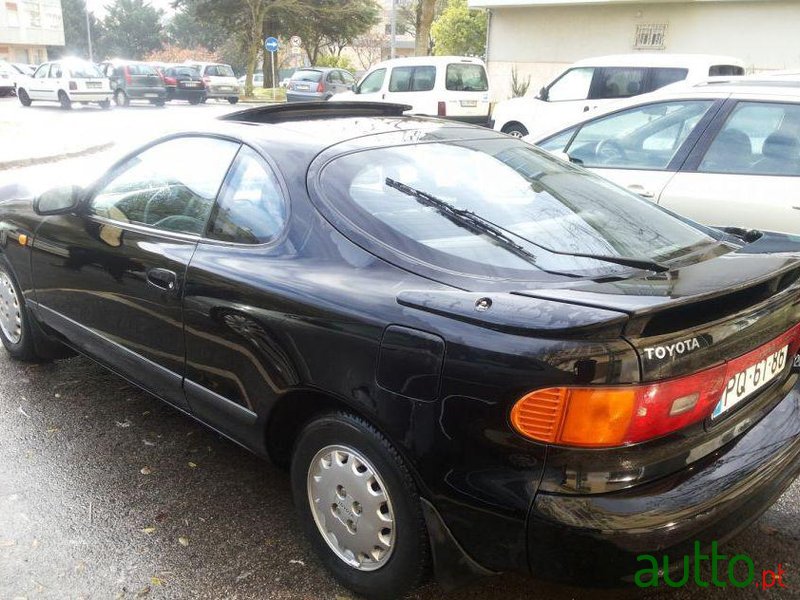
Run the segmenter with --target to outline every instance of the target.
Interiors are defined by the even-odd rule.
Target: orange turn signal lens
[[[636,389],[629,387],[614,388],[550,388],[529,393],[515,404],[511,413],[511,422],[516,430],[527,437],[544,442],[573,446],[596,447],[619,445],[623,443],[630,426],[636,403]]]
[[[28,240],[28,236],[25,234],[19,234],[18,239],[19,244],[23,246],[25,246],[26,245]]]

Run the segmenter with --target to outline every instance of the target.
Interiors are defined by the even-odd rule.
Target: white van
[[[454,56],[419,57],[400,58],[378,63],[367,72],[352,92],[346,92],[335,95],[328,101],[381,101],[405,104],[414,107],[407,114],[439,116],[471,123],[484,125],[488,123],[490,107],[489,101],[490,93],[488,79],[484,63],[480,59]]]
[[[492,113],[493,128],[516,137],[541,133],[578,118],[585,112],[606,107],[618,100],[643,94],[682,80],[697,81],[716,76],[738,76],[746,74],[744,62],[734,57],[709,55],[637,53],[599,57],[578,61],[540,90],[536,97],[520,97],[498,103]]]

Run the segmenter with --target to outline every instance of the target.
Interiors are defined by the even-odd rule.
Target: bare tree
[[[353,49],[356,55],[361,68],[365,70],[369,69],[371,65],[381,60],[385,36],[379,34],[375,32],[371,32],[363,35],[354,40]]]

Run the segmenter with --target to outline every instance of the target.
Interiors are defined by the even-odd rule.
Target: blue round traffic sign
[[[265,41],[264,46],[266,50],[270,52],[274,52],[278,50],[279,43],[277,38],[273,37],[268,37]]]

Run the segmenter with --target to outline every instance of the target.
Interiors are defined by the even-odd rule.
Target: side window
[[[651,76],[649,90],[655,90],[670,84],[685,80],[688,75],[688,69],[682,68],[653,68],[650,70]]]
[[[730,65],[714,65],[709,68],[709,76],[741,76],[745,74],[744,68],[740,66]]]
[[[51,63],[49,78],[61,78],[62,74],[62,70],[59,63]]]
[[[411,85],[411,91],[428,91],[433,90],[436,76],[436,68],[433,66],[419,66],[415,68]]]
[[[271,169],[257,153],[247,146],[243,146],[227,179],[211,220],[208,235],[212,239],[248,244],[266,243],[278,236],[286,223],[287,213],[286,203],[277,179]]]
[[[386,72],[385,67],[374,71],[366,76],[362,81],[359,87],[359,93],[363,94],[379,92],[382,87]]]
[[[555,135],[537,144],[541,148],[550,152],[562,152],[565,148],[576,131],[577,127],[574,127],[561,133]]]
[[[37,69],[34,74],[34,78],[38,79],[42,79],[47,77],[49,70],[50,64],[44,64]]]
[[[345,71],[341,71],[341,75],[345,84],[351,86],[355,84],[355,80],[353,76],[349,73]]]
[[[644,85],[647,69],[632,67],[610,67],[600,69],[599,74],[594,84],[591,95],[591,99],[609,99],[631,97],[645,92]]]
[[[762,175],[800,175],[800,105],[759,102],[740,102],[713,141],[698,168],[702,172],[728,173]]]
[[[570,144],[567,151],[572,158],[579,159],[586,167],[605,167],[612,168],[662,170],[666,168],[685,140],[711,106],[713,101],[686,100],[651,104],[629,109],[591,121],[583,126]]]
[[[327,77],[327,81],[330,83],[339,84],[343,83],[341,76],[338,71],[333,70],[335,71],[330,71]]]
[[[547,100],[551,102],[578,100],[584,100],[588,98],[590,88],[595,69],[590,67],[571,69],[565,73],[548,88]]]
[[[428,91],[433,89],[436,71],[435,67],[431,66],[410,66],[406,67],[395,67],[392,71],[390,78],[389,87],[389,92],[401,92]]]
[[[92,214],[120,222],[151,226],[158,229],[199,235],[203,233],[208,218],[225,175],[239,147],[238,143],[206,137],[189,137],[169,140],[148,148],[125,163],[93,197],[90,208]]]

